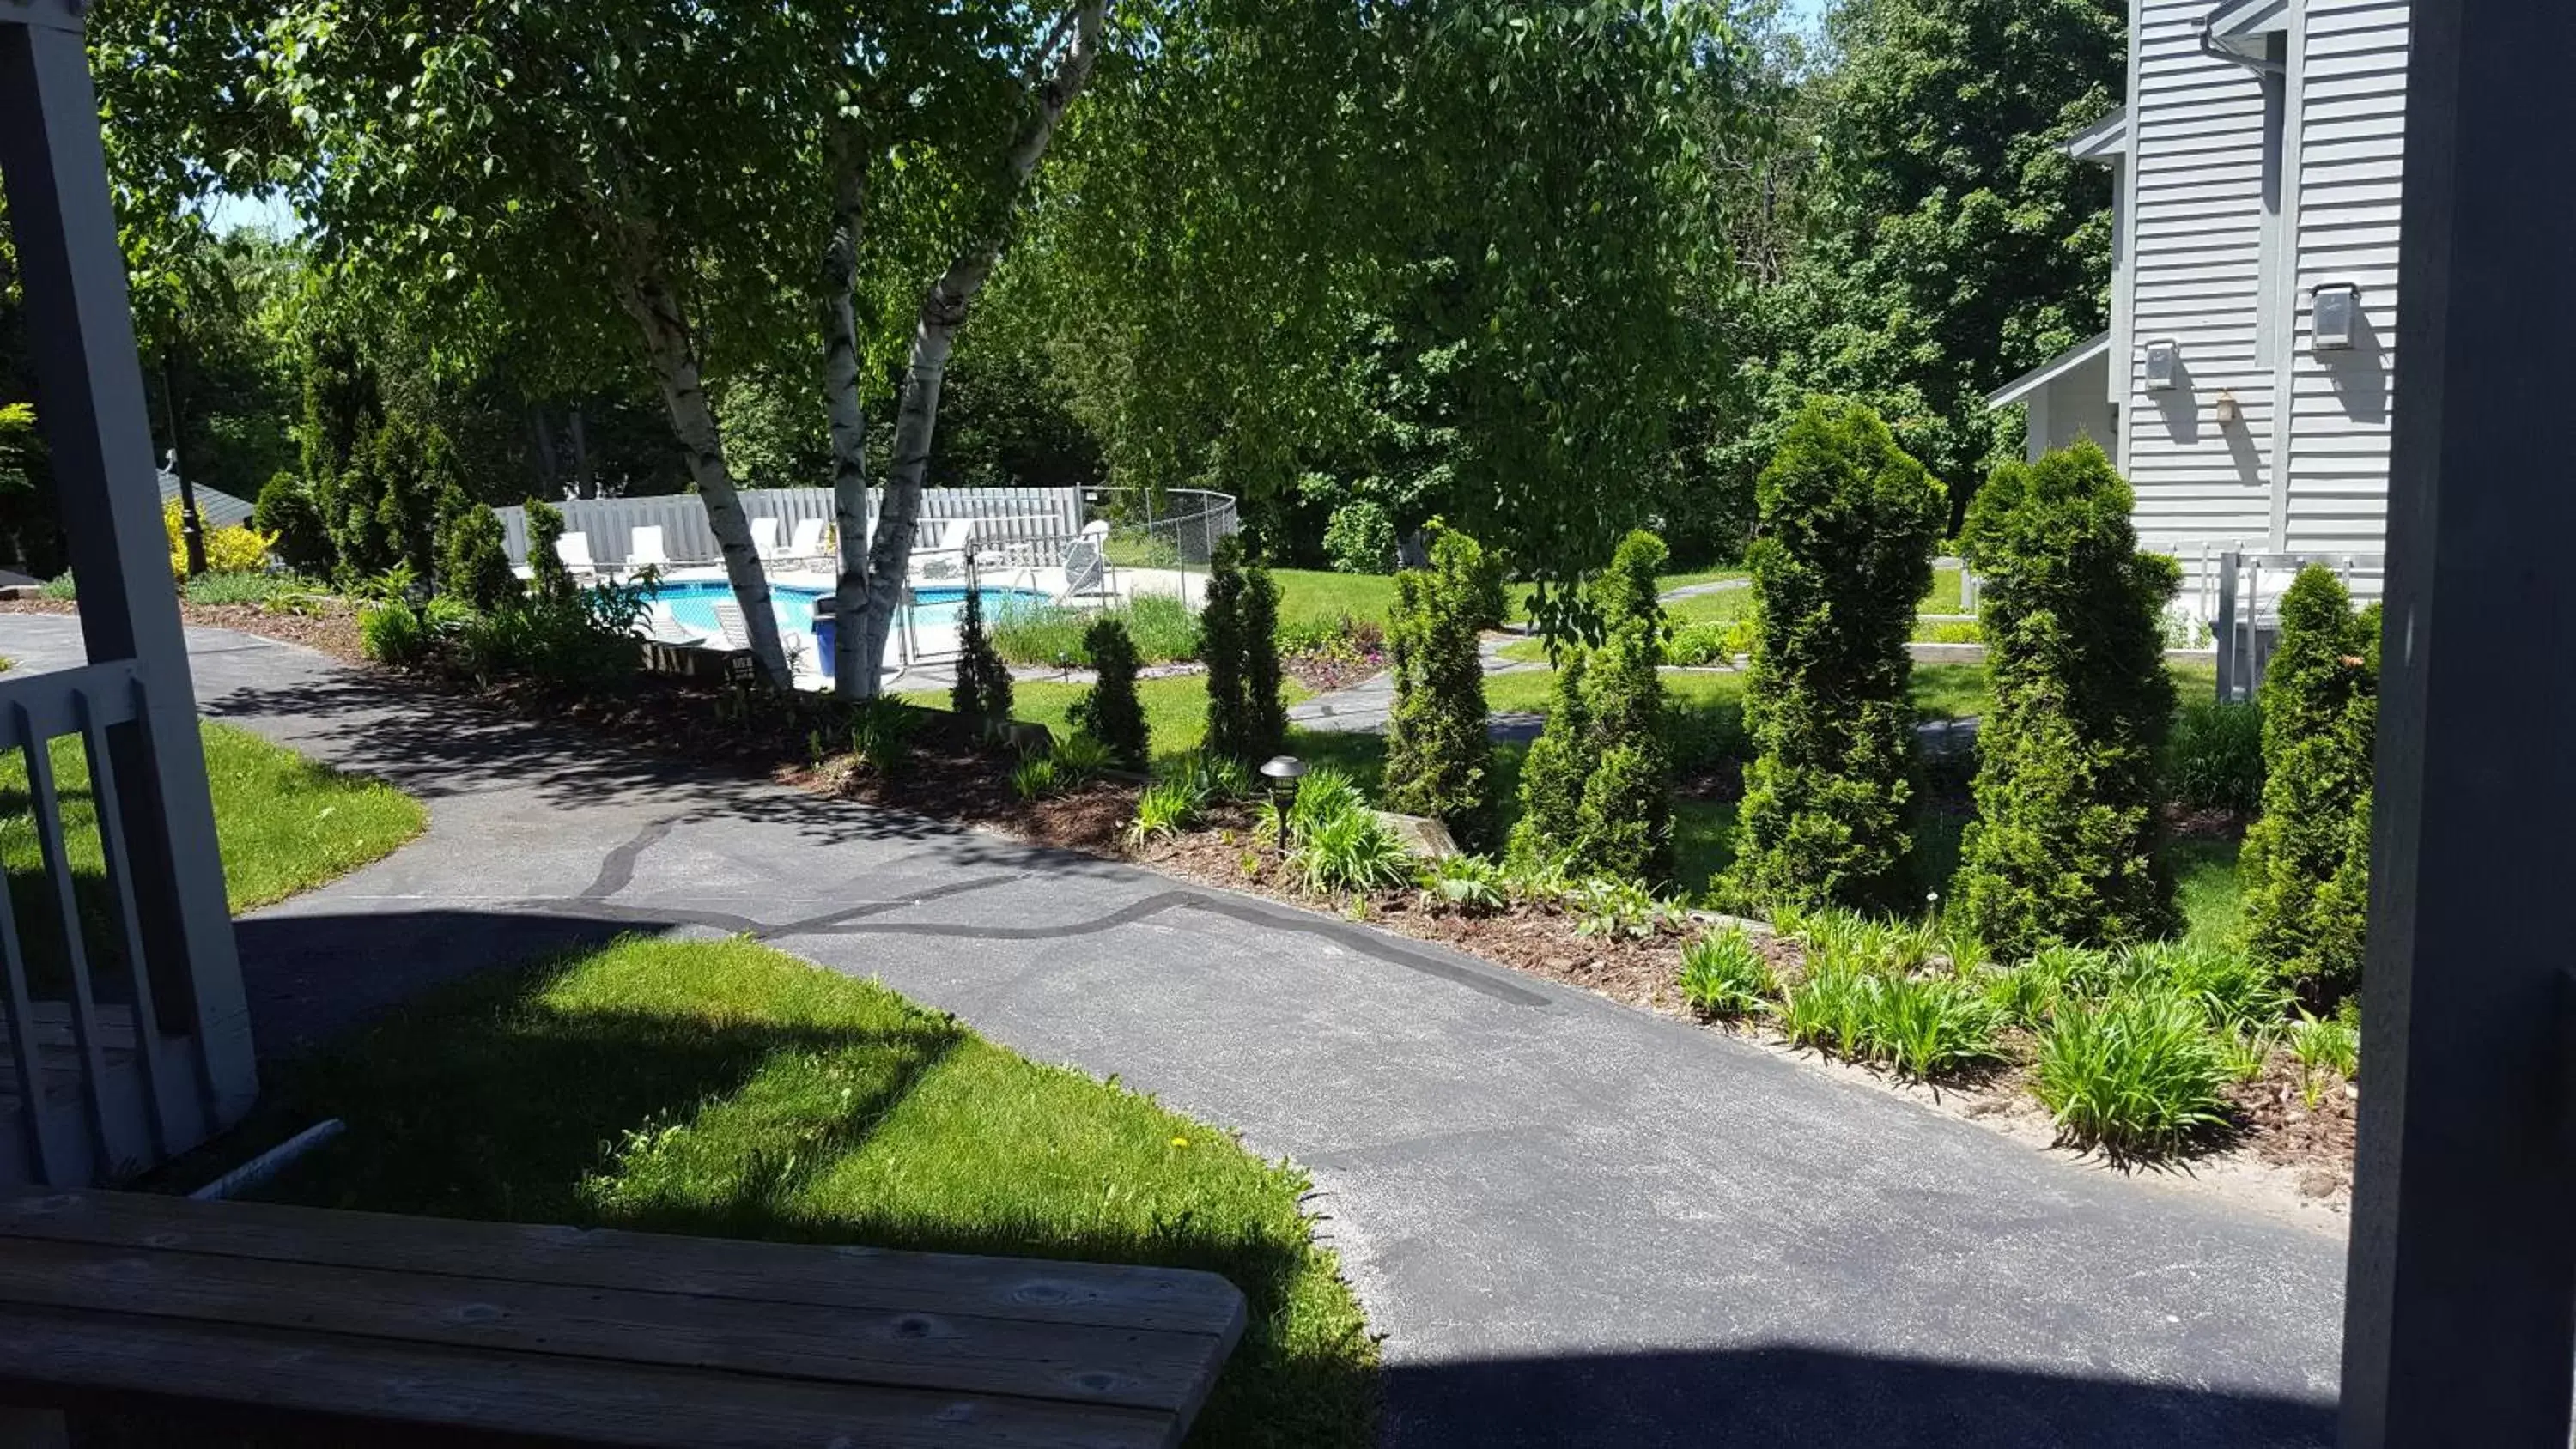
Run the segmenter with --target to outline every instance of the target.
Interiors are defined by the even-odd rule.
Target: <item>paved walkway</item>
[[[1115,864],[628,757],[587,740],[425,699],[284,645],[209,630],[191,637],[205,707],[333,763],[388,776],[431,804],[430,833],[392,858],[241,924],[257,1030],[272,1055],[445,978],[555,943],[636,927],[752,932],[832,969],[880,979],[1032,1056],[1106,1073],[1312,1167],[1326,1226],[1386,1343],[1389,1445],[2285,1445],[2329,1442],[2340,1311],[2341,1243],[2157,1184],[2079,1166],[1755,1048],[1420,944]],[[77,662],[72,620],[1,616],[0,652],[32,668]]]

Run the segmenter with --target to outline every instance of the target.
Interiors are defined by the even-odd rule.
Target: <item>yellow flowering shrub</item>
[[[207,567],[210,572],[244,572],[264,569],[277,536],[260,532],[243,524],[207,529],[204,538]],[[165,505],[163,516],[173,579],[185,579],[188,570],[180,506],[174,501]]]

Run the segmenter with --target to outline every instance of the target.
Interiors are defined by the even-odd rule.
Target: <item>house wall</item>
[[[2121,464],[2137,495],[2135,515],[2142,545],[2184,559],[2187,599],[2207,591],[2203,555],[2228,547],[2270,547],[2277,358],[2261,355],[2256,326],[2262,283],[2265,94],[2255,70],[2202,52],[2199,37],[2212,0],[2133,0],[2129,204],[2132,315],[2125,354],[2112,359],[2126,374]],[[2171,391],[2144,388],[2144,349],[2159,339],[2179,344],[2181,373]],[[2220,394],[2233,395],[2238,416],[2220,422]]]
[[[2281,500],[2281,546],[2292,552],[2384,553],[2397,291],[2398,241],[2409,7],[2405,0],[2306,0],[2301,42],[2296,287],[2285,385],[2292,416],[2288,483]],[[2316,286],[2346,282],[2359,285],[2361,325],[2353,350],[2313,352],[2309,295]],[[2363,593],[2376,595],[2378,579],[2372,574],[2355,579]]]
[[[2109,371],[2106,357],[2089,362],[2048,383],[2029,397],[2026,431],[2026,459],[2034,462],[2044,454],[2089,439],[2110,454],[2117,448],[2116,411],[2106,399]]]

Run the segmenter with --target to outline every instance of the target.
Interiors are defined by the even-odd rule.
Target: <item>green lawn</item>
[[[1391,612],[1395,596],[1395,579],[1390,575],[1357,575],[1318,570],[1275,569],[1270,572],[1281,591],[1279,614],[1282,627],[1339,620],[1342,616],[1383,625]]]
[[[421,804],[381,781],[336,772],[238,727],[207,721],[201,729],[230,905],[236,913],[271,904],[380,858],[420,833],[427,821]],[[86,751],[76,738],[54,740],[50,753],[64,816],[68,849],[76,875],[106,888]],[[14,751],[0,756],[0,860],[15,885],[22,876],[41,883],[42,867],[23,756]]]
[[[1964,612],[1961,575],[1957,569],[1935,569],[1931,589],[1920,604],[1917,612],[1927,614],[1959,614]]]
[[[1302,1171],[1249,1154],[1224,1133],[1066,1068],[1035,1064],[877,985],[843,977],[751,943],[632,939],[477,978],[422,999],[290,1070],[275,1094],[269,1131],[338,1115],[350,1131],[266,1190],[273,1199],[377,1211],[1195,1268],[1223,1273],[1248,1295],[1250,1326],[1202,1415],[1193,1444],[1361,1447],[1374,1441],[1377,1349],[1332,1254],[1312,1243]]]

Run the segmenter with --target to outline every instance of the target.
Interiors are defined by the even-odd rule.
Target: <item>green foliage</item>
[[[336,561],[331,536],[321,508],[307,484],[292,473],[279,471],[261,488],[255,506],[253,523],[260,532],[274,536],[274,550],[290,569],[313,574],[329,574]]]
[[[2368,851],[2380,628],[2376,609],[2355,615],[2343,585],[2330,569],[2313,565],[2302,572],[2280,601],[2281,634],[2262,686],[2263,816],[2249,829],[2240,861],[2248,952],[2319,1001],[2331,1002],[2358,988],[2367,921]]]
[[[1569,874],[1662,882],[1670,877],[1672,856],[1671,753],[1667,704],[1659,674],[1665,623],[1656,595],[1657,577],[1667,556],[1659,538],[1639,530],[1622,542],[1609,569],[1592,585],[1591,604],[1603,627],[1601,645],[1587,653],[1567,657],[1558,670],[1547,724],[1522,766],[1520,821],[1514,826],[1513,849],[1522,859],[1561,862]]]
[[[522,589],[508,562],[503,525],[491,509],[472,501],[452,484],[442,497],[437,578],[440,592],[462,601],[481,613],[509,606],[522,596]]]
[[[2122,993],[2094,1007],[2058,1011],[2040,1037],[2035,1087],[2065,1139],[2084,1147],[2099,1147],[2115,1157],[2153,1157],[2180,1150],[2196,1135],[2216,1128],[2226,1120],[2225,1088],[2230,1069],[2199,1003],[2179,993],[2152,991]]]
[[[2358,1021],[2340,1014],[2322,1018],[2302,1009],[2288,1031],[2291,1050],[2300,1070],[2302,1100],[2311,1111],[2316,1108],[2332,1078],[2351,1080],[2358,1076],[2359,1036]]]
[[[1778,989],[1776,978],[1764,957],[1739,926],[1729,926],[1692,940],[1682,950],[1676,984],[1687,1003],[1704,1018],[1729,1019],[1764,1013]]]
[[[1078,731],[1054,743],[1050,752],[1060,777],[1069,784],[1086,783],[1117,762],[1110,746],[1090,734]]]
[[[615,691],[633,680],[637,662],[634,627],[648,609],[656,579],[649,572],[615,584],[598,584],[568,599],[533,595],[516,604],[472,618],[456,630],[456,659],[465,671],[486,684],[505,678],[523,678],[570,694],[591,695]]]
[[[1485,856],[1473,854],[1455,854],[1432,861],[1425,872],[1423,890],[1426,902],[1442,905],[1470,914],[1479,915],[1499,911],[1509,903],[1512,885],[1505,867]]]
[[[2199,700],[2184,705],[2165,744],[2161,769],[2168,798],[2181,807],[2251,814],[2260,806],[2266,779],[2263,720],[2260,705]]]
[[[1996,1040],[1998,1014],[1975,983],[1949,975],[1876,977],[1877,989],[1866,994],[1870,1004],[1866,1030],[1867,1044],[1876,1056],[1891,1063],[1899,1073],[1926,1081],[1953,1074],[2002,1055]]]
[[[1286,809],[1286,837],[1292,845],[1303,841],[1325,825],[1350,814],[1369,814],[1368,800],[1356,782],[1339,769],[1321,765],[1300,779]],[[1281,838],[1281,811],[1276,800],[1265,800],[1259,810],[1261,836],[1270,839]]]
[[[1647,939],[1667,929],[1678,929],[1686,915],[1678,905],[1658,898],[1646,885],[1637,881],[1593,876],[1577,881],[1562,894],[1562,903],[1577,916],[1576,934],[1587,937],[1621,939]]]
[[[1345,810],[1307,830],[1291,851],[1285,864],[1289,874],[1309,895],[1358,894],[1401,887],[1416,882],[1420,867],[1398,838],[1368,810]]]
[[[1387,631],[1394,693],[1381,795],[1388,809],[1440,819],[1460,846],[1474,852],[1498,844],[1492,787],[1493,770],[1477,619],[1486,551],[1466,534],[1435,527],[1428,569],[1404,570],[1397,578],[1398,604]]]
[[[1206,799],[1186,776],[1167,776],[1151,782],[1140,794],[1136,812],[1125,833],[1130,846],[1141,847],[1159,839],[1169,838],[1198,825]]]
[[[260,571],[228,571],[203,574],[189,580],[181,587],[181,597],[191,604],[211,606],[254,605],[276,611],[292,610],[294,602],[327,593],[329,587],[319,580],[295,574]]]
[[[2199,1003],[2212,1026],[2223,1030],[2267,1028],[2278,1024],[2289,1002],[2277,982],[2264,967],[2241,952],[2203,943],[2155,942],[2129,947],[2117,960],[2120,984],[2131,989],[2168,991]]]
[[[1262,562],[1247,554],[1241,534],[1220,539],[1211,553],[1210,573],[1200,619],[1201,655],[1207,666],[1207,749],[1240,761],[1257,762],[1279,753],[1286,740],[1286,715],[1277,642],[1278,589]]]
[[[1952,901],[2001,955],[2017,956],[2053,942],[2122,943],[2166,936],[2177,923],[2172,881],[2159,862],[2158,759],[2175,710],[2175,688],[2163,665],[2159,619],[2179,584],[2174,561],[2138,551],[2130,516],[2133,493],[2098,447],[2089,442],[1997,470],[1971,507],[1961,555],[1985,579],[1981,599],[1995,707],[1980,729],[1975,821],[1965,835]]]
[[[1791,142],[1816,141],[1783,159],[1806,222],[1804,246],[1760,295],[1736,348],[1748,360],[1746,409],[1756,424],[1719,444],[1722,470],[1749,477],[1764,466],[1805,394],[1824,392],[1863,398],[1893,423],[1899,444],[1950,488],[1954,524],[1978,480],[2022,449],[2020,409],[1988,410],[1985,395],[2103,328],[2111,260],[2110,169],[2066,155],[2064,142],[2118,107],[2125,84],[2127,11],[2121,0],[1886,0],[1836,7],[1831,36],[1843,58],[1831,78],[1802,92],[1820,112],[1791,114],[1780,127]],[[1766,175],[1743,209],[1772,215],[1779,181]]]
[[[1359,499],[1342,505],[1333,511],[1323,535],[1323,548],[1333,570],[1357,574],[1384,574],[1391,570],[1397,553],[1396,527],[1384,508],[1372,499]]]
[[[1819,397],[1808,402],[1759,484],[1763,536],[1751,554],[1757,625],[1745,713],[1755,752],[1739,813],[1737,855],[1720,891],[1745,905],[1892,904],[1901,896],[1910,820],[1913,713],[1907,644],[1945,514],[1941,491],[1866,405]]]
[[[856,767],[885,777],[899,773],[909,761],[911,743],[920,720],[917,711],[890,697],[881,696],[851,703],[848,724],[848,751]]]
[[[333,511],[327,522],[339,568],[367,575],[407,564],[418,578],[429,579],[436,573],[440,499],[457,483],[452,450],[442,434],[398,411],[368,438],[330,493]]]
[[[576,582],[556,548],[566,530],[566,522],[560,510],[545,501],[530,496],[524,505],[530,544],[529,561],[533,574],[533,591],[538,599],[552,601],[569,600],[576,593]]]
[[[424,663],[437,641],[420,611],[398,598],[363,609],[359,620],[362,651],[369,660],[395,668],[409,668]]]
[[[1126,768],[1142,770],[1150,759],[1150,731],[1136,689],[1136,676],[1142,662],[1122,620],[1105,616],[1094,621],[1085,635],[1086,651],[1093,662],[1096,678],[1089,692],[1072,708],[1071,719],[1103,744],[1113,758]]]
[[[1034,755],[1022,759],[1015,764],[1009,775],[1009,784],[1015,795],[1023,801],[1034,802],[1060,793],[1067,786],[1052,755]]]
[[[1145,593],[1107,611],[1088,611],[1007,601],[989,624],[989,637],[1000,658],[1014,664],[1052,666],[1068,661],[1087,668],[1091,663],[1082,638],[1091,621],[1108,613],[1123,621],[1142,658],[1151,664],[1197,658],[1200,650],[1200,622],[1178,597]]]
[[[959,619],[960,655],[950,696],[954,712],[989,729],[998,722],[1009,720],[1013,706],[1013,681],[1009,668],[998,651],[983,619],[980,589],[968,588]]]

